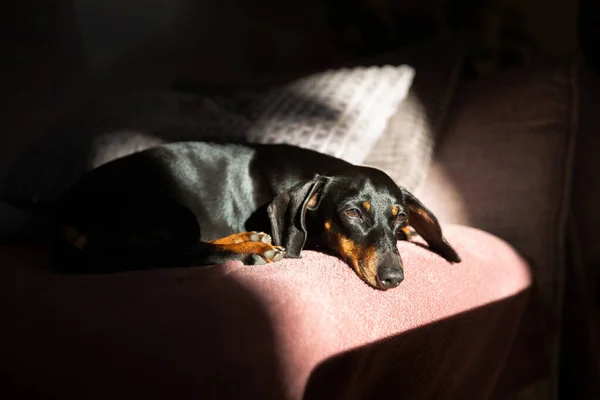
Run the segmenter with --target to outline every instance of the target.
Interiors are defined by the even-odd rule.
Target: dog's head
[[[288,257],[298,257],[308,240],[313,244],[327,248],[349,264],[364,281],[373,287],[384,290],[398,286],[404,277],[402,261],[396,243],[403,227],[410,225],[429,245],[430,249],[452,262],[460,262],[460,257],[443,236],[438,220],[417,198],[405,189],[397,186],[391,178],[381,171],[373,168],[355,166],[345,171],[324,176],[317,175],[312,179],[301,183],[278,195],[268,207],[274,241],[286,248]]]

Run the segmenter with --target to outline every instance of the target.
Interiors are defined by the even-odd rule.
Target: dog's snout
[[[385,269],[384,267],[378,275],[381,286],[385,289],[393,288],[397,286],[402,282],[404,278],[404,274],[402,269]]]
[[[377,272],[377,277],[381,288],[386,289],[397,287],[404,279],[404,274],[399,255],[395,252],[391,252],[387,254],[379,265]]]

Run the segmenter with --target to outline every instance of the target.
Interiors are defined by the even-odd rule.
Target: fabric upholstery
[[[2,104],[2,118],[0,118],[0,176],[4,175],[12,163],[20,157],[32,143],[44,136],[48,127],[67,115],[74,108],[72,98],[82,91],[88,82],[85,78],[86,55],[72,2],[61,0],[49,0],[44,2],[28,1],[13,4],[10,13],[11,17],[4,24],[6,43],[3,50],[1,70],[4,77],[1,94]]]
[[[544,380],[543,398],[551,398],[556,391],[558,350],[563,293],[565,258],[565,236],[577,119],[577,77],[574,63],[562,60],[545,60],[543,64],[526,69],[499,74],[460,85],[448,119],[447,131],[437,146],[438,150],[426,184],[415,193],[442,221],[464,224],[488,231],[511,243],[531,263],[536,290],[528,310],[524,333],[519,337],[526,342],[516,347],[513,369],[506,372],[514,381],[506,383],[506,388]]]
[[[565,271],[566,277],[565,290],[566,294],[563,326],[565,330],[561,347],[563,351],[562,366],[566,381],[562,383],[561,390],[565,393],[583,398],[600,398],[600,383],[597,378],[600,374],[600,247],[597,243],[597,232],[600,221],[600,212],[598,206],[600,202],[600,179],[598,179],[600,168],[600,159],[597,154],[600,144],[600,114],[597,107],[600,91],[600,78],[597,73],[583,63],[580,64],[580,94],[579,133],[577,140],[575,163],[573,177],[573,187],[569,230],[570,236],[570,267]]]
[[[209,268],[180,268],[88,276],[61,275],[42,270],[46,258],[42,248],[1,246],[0,251],[0,312],[4,317],[0,364],[2,390],[65,399],[148,398],[188,398],[367,399],[397,397],[406,398],[484,398],[492,392],[513,340],[525,305],[530,281],[528,266],[509,245],[493,236],[470,227],[446,226],[446,236],[462,256],[463,262],[453,266],[417,243],[398,243],[405,264],[405,280],[397,289],[381,292],[364,285],[346,264],[330,256],[306,251],[302,258],[259,266],[245,266],[235,262]]]
[[[598,95],[600,88],[600,77],[590,69],[582,65],[581,72],[581,96],[580,100],[581,108],[579,126],[580,134],[578,138],[573,188],[573,196],[572,211],[575,218],[583,253],[583,261],[587,264],[600,266],[600,246],[597,246],[596,236],[597,228],[600,224],[600,212],[598,212],[598,204],[600,200],[600,179],[598,179],[598,171],[600,171],[600,158],[596,155],[600,145],[600,114],[598,110]]]

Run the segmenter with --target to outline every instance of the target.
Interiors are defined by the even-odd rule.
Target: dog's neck
[[[317,211],[307,211],[305,219],[305,223],[307,234],[306,241],[303,249],[309,250],[313,250],[326,251],[327,247],[323,236],[324,228],[321,217]]]

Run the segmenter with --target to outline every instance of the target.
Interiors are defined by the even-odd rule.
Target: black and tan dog
[[[56,264],[80,272],[99,272],[167,266],[194,266],[215,264],[233,260],[254,264],[277,261],[285,257],[298,258],[303,248],[320,249],[332,252],[347,262],[364,281],[377,289],[389,289],[397,286],[404,278],[402,261],[396,246],[397,239],[406,239],[405,229],[408,223],[427,241],[431,249],[453,263],[461,259],[444,238],[438,220],[415,196],[395,184],[391,178],[377,169],[352,165],[336,158],[300,148],[282,145],[249,145],[189,142],[165,145],[115,160],[92,171],[70,189],[62,200],[59,213],[60,230]]]

